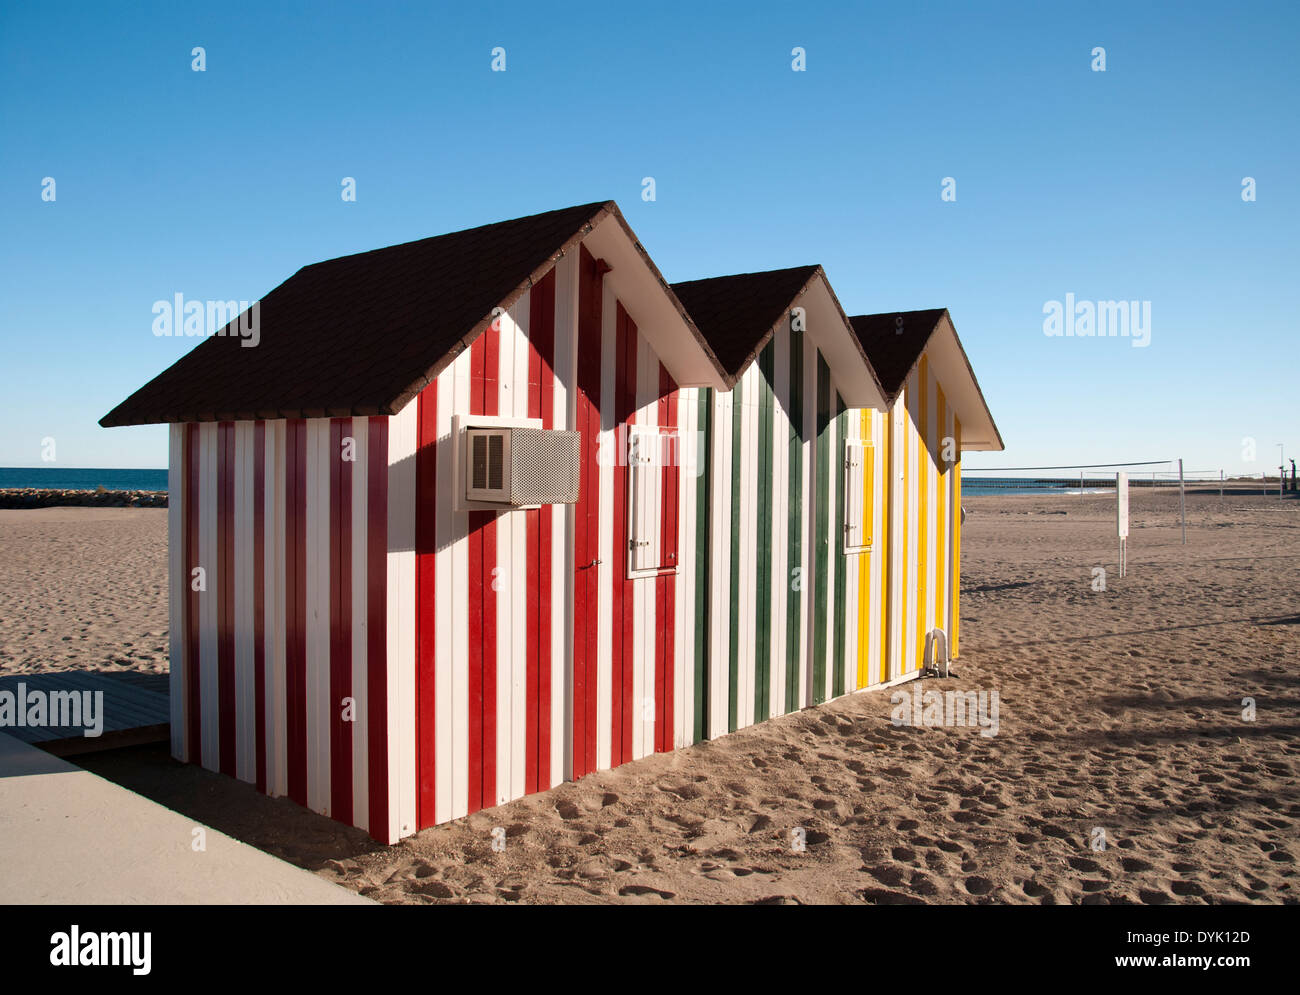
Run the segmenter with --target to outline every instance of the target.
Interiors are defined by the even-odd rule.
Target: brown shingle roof
[[[920,357],[947,309],[934,309],[853,316],[849,320],[879,378],[887,399],[891,403],[896,398],[911,370]]]
[[[100,419],[101,426],[259,418],[343,416],[396,413],[480,333],[490,320],[493,307],[509,307],[553,261],[612,211],[623,222],[612,200],[567,208],[307,265],[260,300],[260,345],[247,349],[236,334],[211,336]]]
[[[719,359],[728,375],[734,379],[739,376],[766,342],[769,333],[777,324],[800,292],[821,269],[814,265],[755,273],[740,274],[675,283],[671,287]]]

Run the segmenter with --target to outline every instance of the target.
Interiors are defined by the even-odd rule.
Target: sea
[[[996,477],[979,475],[965,471],[960,479],[963,496],[978,495],[1069,495],[1114,493],[1115,477],[1085,478],[1081,481],[1078,476],[1062,478]],[[1153,480],[1133,477],[1129,479],[1130,487],[1177,486],[1177,480]]]
[[[33,488],[59,490],[95,490],[100,487],[110,491],[123,490],[163,491],[167,489],[168,470],[162,469],[63,468],[59,467],[0,467],[0,489]]]
[[[167,469],[117,469],[45,467],[29,468],[0,468],[0,488],[23,488],[93,490],[102,487],[107,490],[144,490],[159,491],[167,489]],[[1081,490],[1079,478],[985,477],[969,473],[962,476],[962,492],[966,495],[1009,494],[1058,494],[1103,493],[1114,488],[1114,479],[1086,479]]]

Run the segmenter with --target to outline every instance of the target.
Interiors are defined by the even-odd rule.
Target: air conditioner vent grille
[[[577,502],[580,476],[579,432],[517,428],[511,430],[511,503],[523,505]]]
[[[504,435],[499,433],[482,433],[471,436],[471,487],[477,490],[500,491],[503,485],[504,465]]]

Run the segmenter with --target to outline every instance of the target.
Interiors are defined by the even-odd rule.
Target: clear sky
[[[165,467],[165,428],[99,429],[96,420],[197,341],[152,335],[155,300],[255,299],[309,262],[577,203],[614,198],[669,281],[821,262],[848,313],[949,307],[1008,449],[967,457],[969,467],[1187,458],[1189,470],[1253,471],[1277,465],[1277,442],[1300,458],[1300,366],[1294,297],[1300,266],[1300,5],[1199,3],[696,3],[336,4],[2,4],[0,26],[0,466],[42,465],[42,439],[53,437],[61,466]],[[1043,307],[1072,293],[1077,301],[1150,301],[1150,345],[1138,349],[1131,338],[1047,337]],[[342,201],[341,179],[356,178],[356,202]],[[495,46],[506,49],[506,72],[491,71]],[[205,48],[206,71],[192,71],[193,47]],[[655,177],[656,201],[641,200],[645,176]],[[806,71],[792,70],[793,48],[805,49]],[[1243,177],[1254,177],[1256,200],[1243,201]],[[941,199],[944,177],[955,180],[955,201]],[[43,178],[55,179],[55,200],[42,200]],[[1105,48],[1105,72],[1093,71],[1095,47]],[[1242,461],[1246,438],[1255,440],[1255,462]]]

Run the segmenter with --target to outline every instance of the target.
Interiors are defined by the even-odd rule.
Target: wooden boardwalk
[[[30,703],[34,693],[51,702],[51,692],[76,692],[85,701],[84,692],[102,692],[102,735],[86,737],[84,715],[81,725],[17,725],[17,718],[0,726],[0,732],[60,756],[64,756],[169,740],[169,700],[167,675],[81,671],[66,672],[0,676],[0,696],[9,691],[14,697],[15,711],[20,710],[23,697]],[[55,716],[47,714],[47,722]]]

